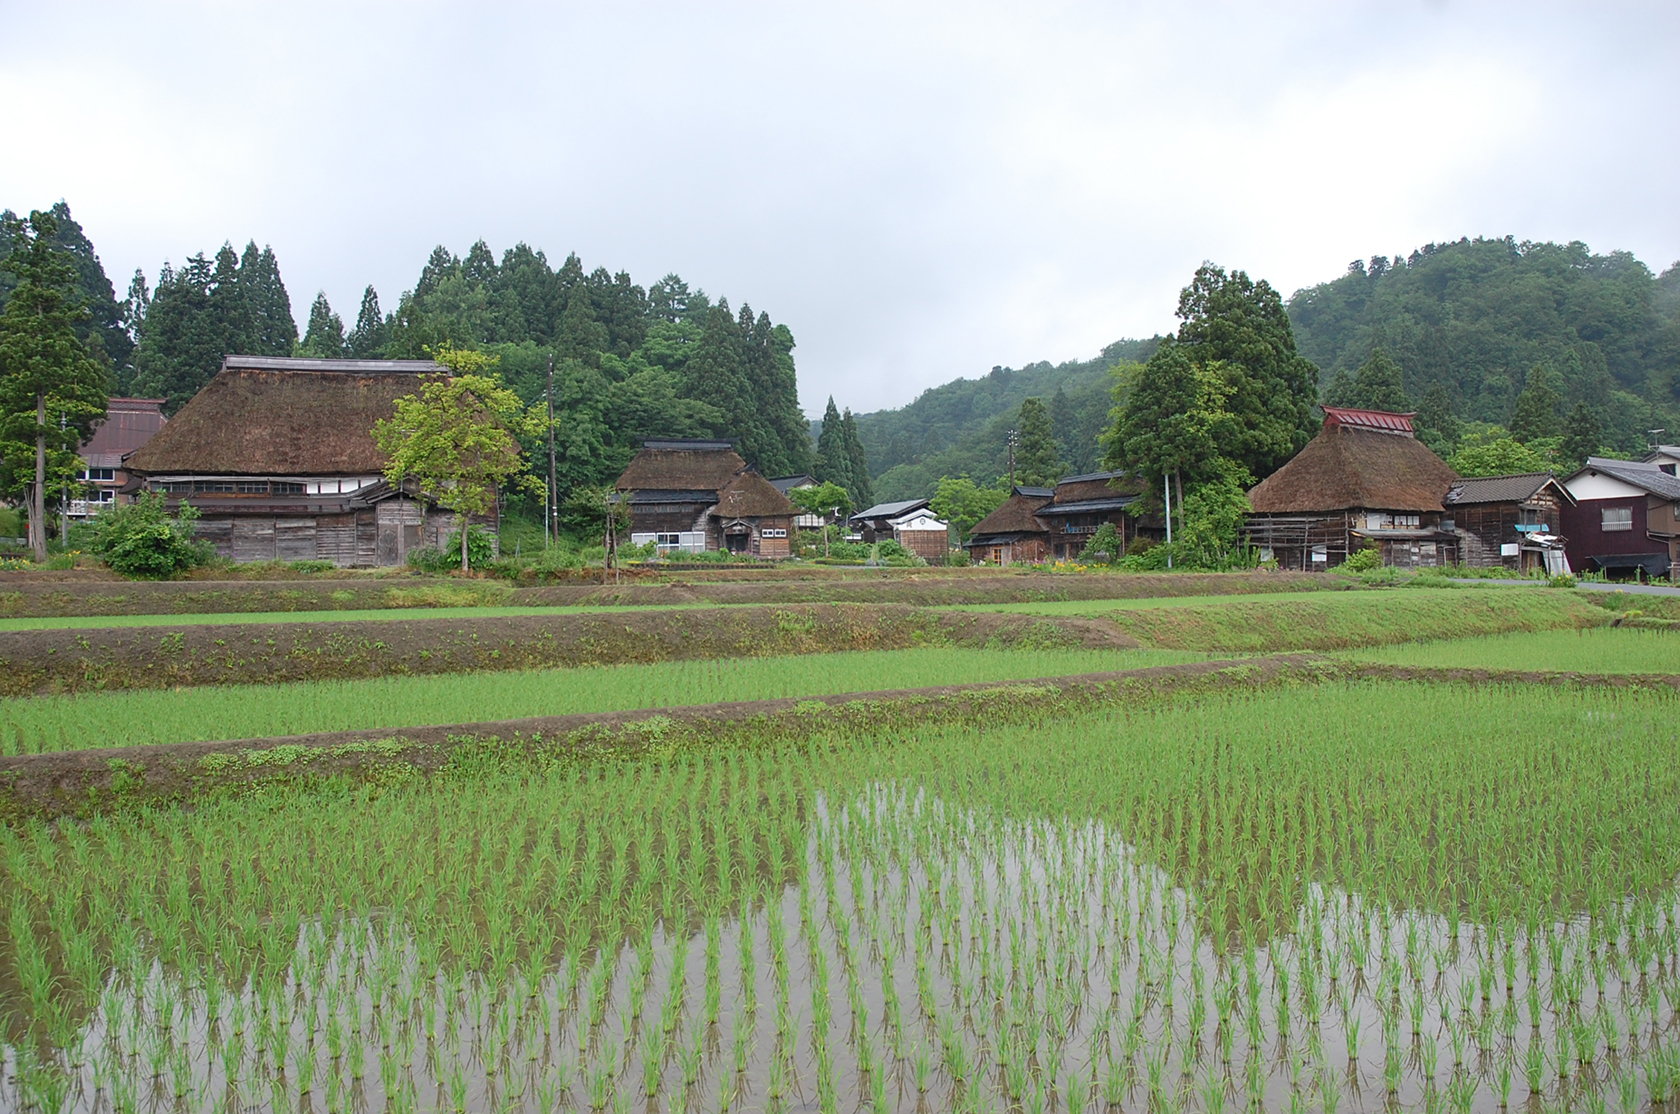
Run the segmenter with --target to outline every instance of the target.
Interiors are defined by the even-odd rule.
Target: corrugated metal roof
[[[1064,477],[1058,482],[1057,486],[1083,482],[1106,481],[1125,477],[1126,473],[1118,471],[1108,471]]]
[[[107,415],[80,449],[79,454],[90,468],[121,468],[123,456],[141,447],[164,426],[166,420],[160,408],[164,400],[150,399],[113,398],[108,400]]]
[[[1050,499],[1054,497],[1054,490],[1049,488],[1018,486],[1013,490],[1018,494],[1029,497]]]
[[[1122,509],[1137,501],[1140,496],[1134,495],[1125,495],[1110,499],[1088,500],[1066,503],[1052,503],[1039,509],[1036,513],[1040,515],[1090,513],[1111,510]]]
[[[1325,425],[1341,425],[1392,433],[1411,435],[1413,431],[1411,420],[1415,412],[1402,413],[1324,406]]]
[[[813,477],[807,474],[801,475],[773,478],[768,481],[781,492],[785,495],[793,489],[806,486],[815,486],[817,482]]]
[[[385,374],[403,372],[419,374],[448,373],[446,367],[432,360],[378,360],[299,358],[234,355],[225,355],[222,364],[223,370],[232,368],[280,371],[342,372],[366,374],[371,373]]]
[[[1443,502],[1448,505],[1464,505],[1481,503],[1523,501],[1530,499],[1554,478],[1549,472],[1462,478],[1454,482]]]
[[[726,451],[735,448],[734,441],[710,439],[649,439],[642,442],[642,448],[663,451]]]

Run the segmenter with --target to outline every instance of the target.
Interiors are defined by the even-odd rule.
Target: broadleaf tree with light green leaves
[[[377,444],[389,459],[383,475],[395,486],[412,479],[424,494],[462,519],[462,568],[469,569],[466,526],[471,516],[487,514],[495,505],[498,489],[529,480],[519,436],[535,437],[545,431],[542,417],[524,407],[520,400],[494,373],[495,357],[445,344],[431,354],[450,374],[426,377],[418,393],[396,399],[394,417],[376,422],[373,432]]]

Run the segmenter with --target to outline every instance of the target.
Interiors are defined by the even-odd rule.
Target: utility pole
[[[61,485],[60,524],[60,537],[61,545],[68,549],[68,491],[67,486]],[[60,422],[61,440],[63,432],[66,428],[67,424],[65,415],[61,412]]]
[[[1164,472],[1163,477],[1165,508],[1166,542],[1168,547],[1167,560],[1167,568],[1172,569],[1172,554],[1171,550],[1172,538],[1172,506],[1171,477],[1169,473]]]
[[[1008,433],[1007,439],[1008,453],[1009,486],[1012,495],[1015,485],[1015,450],[1017,442],[1017,430],[1011,429]]]
[[[553,385],[553,358],[552,351],[548,354],[547,389],[548,442],[549,473],[548,484],[545,500],[545,546],[552,543],[553,538],[557,536],[557,501],[554,426]]]

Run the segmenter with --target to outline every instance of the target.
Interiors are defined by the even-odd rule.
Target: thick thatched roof
[[[1327,418],[1323,429],[1301,452],[1248,493],[1253,512],[1263,514],[1286,514],[1362,509],[1414,512],[1443,511],[1443,499],[1457,476],[1449,466],[1410,434],[1408,421],[1405,432],[1378,429]]]
[[[721,491],[735,476],[746,468],[746,463],[727,442],[706,442],[658,441],[645,443],[615,483],[618,490],[655,489],[669,491]]]
[[[395,399],[419,391],[423,374],[446,371],[432,361],[361,361],[291,360],[229,356],[220,372],[149,440],[126,459],[127,470],[148,475],[184,473],[222,475],[366,475],[380,472],[387,462],[371,436],[374,422],[392,416]]]
[[[719,491],[715,514],[725,519],[792,515],[798,512],[791,501],[762,476],[753,471],[744,471],[730,479]]]
[[[1016,487],[1008,499],[995,510],[977,523],[970,532],[972,538],[1003,534],[1046,533],[1046,526],[1034,517],[1035,513],[1051,501],[1052,493],[1046,489]]]

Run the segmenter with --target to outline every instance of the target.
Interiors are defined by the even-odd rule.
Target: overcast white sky
[[[1467,235],[1586,241],[1594,250],[1629,249],[1659,272],[1680,256],[1680,4],[1234,3],[1229,5],[808,3],[604,4],[81,4],[0,1],[0,205],[22,210],[66,199],[96,245],[120,295],[133,271],[249,239],[275,247],[300,324],[318,288],[349,319],[369,281],[390,309],[438,242],[461,254],[479,237],[499,252],[522,239],[558,263],[571,251],[647,285],[671,271],[738,306],[743,299],[794,329],[804,407],[817,414],[828,394],[859,411],[904,404],[926,387],[1003,364],[1090,357],[1111,340],[1172,329],[1177,291],[1204,258],[1266,278],[1285,292],[1339,275],[1350,260]]]

